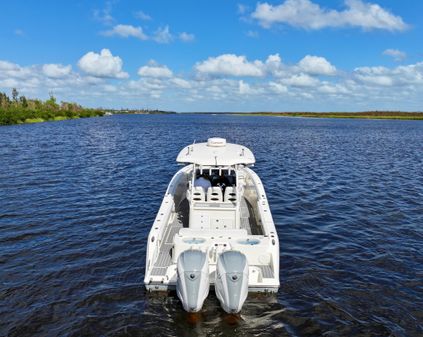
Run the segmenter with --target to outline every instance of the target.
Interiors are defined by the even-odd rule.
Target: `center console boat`
[[[251,168],[256,161],[252,152],[244,146],[228,143],[222,138],[211,138],[205,143],[199,143],[186,146],[177,157],[177,162],[185,165],[172,177],[148,237],[145,277],[144,281],[146,289],[150,291],[160,291],[175,290],[185,310],[189,312],[197,312],[201,310],[210,288],[214,290],[223,310],[229,313],[236,313],[240,312],[249,292],[277,292],[279,287],[279,241],[262,182]]]

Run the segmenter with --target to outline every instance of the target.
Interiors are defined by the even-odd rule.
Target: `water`
[[[423,122],[220,116],[138,116],[109,117],[6,127],[0,127],[0,336],[249,336],[256,335],[293,336],[419,336],[423,335]],[[256,171],[264,182],[280,239],[281,249],[280,292],[275,296],[249,296],[239,319],[225,315],[213,293],[206,300],[203,313],[195,319],[184,312],[176,296],[149,295],[142,286],[147,235],[169,181],[178,168],[175,161],[178,151],[193,140],[204,141],[210,136],[221,136],[251,148],[257,157]]]

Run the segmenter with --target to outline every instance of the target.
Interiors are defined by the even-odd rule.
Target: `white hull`
[[[248,264],[248,292],[277,292],[279,287],[279,241],[266,196],[261,180],[251,169],[242,165],[236,165],[233,169],[236,173],[236,187],[233,187],[236,197],[222,196],[217,200],[204,195],[199,198],[194,198],[193,194],[192,181],[198,167],[194,164],[189,164],[178,171],[171,180],[149,235],[146,260],[146,271],[144,281],[146,289],[150,291],[168,291],[176,288],[178,278],[177,267],[179,255],[188,250],[200,250],[207,255],[210,287],[214,288],[216,276],[216,266],[220,255],[225,251],[234,251],[241,252],[246,257]]]

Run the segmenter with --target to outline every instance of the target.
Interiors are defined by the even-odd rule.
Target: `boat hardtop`
[[[277,292],[279,287],[279,241],[262,182],[255,172],[251,169],[256,160],[250,149],[241,145],[227,143],[225,138],[209,138],[207,142],[188,145],[177,155],[177,162],[185,165],[173,177],[168,187],[148,238],[145,275],[144,282],[148,291],[176,290],[185,310],[192,312],[200,311],[209,291],[212,286],[225,312],[235,313],[239,312],[249,292]]]
[[[207,143],[201,143],[189,145],[182,150],[180,152],[177,157],[177,163],[192,164],[207,166],[231,166],[239,164],[250,165],[255,164],[255,158],[251,150],[243,146],[235,144],[226,143],[226,140],[222,138],[210,138]]]

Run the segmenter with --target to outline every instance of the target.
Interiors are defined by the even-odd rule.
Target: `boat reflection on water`
[[[155,330],[161,333],[166,330],[166,327],[177,333],[178,336],[204,336],[226,334],[233,336],[245,336],[245,330],[250,334],[260,333],[262,335],[277,333],[286,333],[283,324],[275,325],[275,321],[282,320],[284,309],[278,302],[277,296],[270,296],[263,294],[249,294],[241,313],[237,314],[228,314],[221,309],[219,301],[212,290],[204,303],[202,310],[200,312],[192,313],[186,312],[183,308],[174,290],[169,292],[147,292],[143,317],[151,317],[157,320],[155,324],[150,324],[144,332],[148,332],[149,335],[154,335]]]

